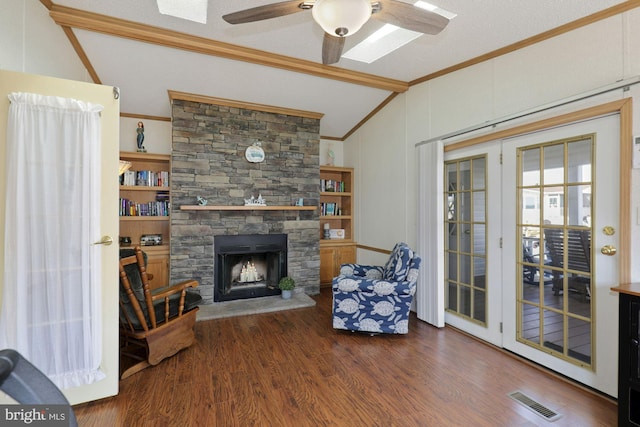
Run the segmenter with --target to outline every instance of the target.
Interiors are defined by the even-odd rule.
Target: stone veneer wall
[[[258,234],[284,233],[288,234],[288,274],[296,280],[297,288],[308,294],[319,294],[319,211],[179,211],[180,205],[195,205],[197,195],[207,199],[209,205],[244,205],[244,199],[261,194],[269,205],[291,206],[293,199],[303,197],[305,205],[319,206],[319,119],[302,117],[174,99],[172,103],[171,246],[171,283],[192,278],[199,281],[198,289],[206,303],[213,303],[214,279],[214,262],[213,241],[215,235]],[[249,163],[245,157],[245,148],[260,141],[266,157],[263,163]]]

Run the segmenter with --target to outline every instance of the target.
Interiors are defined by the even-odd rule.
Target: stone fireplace
[[[181,205],[195,205],[198,196],[208,200],[207,206],[244,206],[244,199],[261,195],[269,206],[291,206],[293,201],[303,197],[305,206],[319,206],[319,116],[304,112],[267,108],[252,104],[250,108],[244,108],[226,100],[188,96],[172,93],[171,234],[170,270],[172,283],[188,279],[199,280],[198,290],[206,303],[214,303],[217,281],[222,279],[216,273],[218,258],[215,252],[214,240],[217,236],[266,235],[286,235],[286,274],[296,280],[296,291],[311,295],[319,293],[319,210],[180,210]],[[249,162],[245,156],[245,150],[259,141],[265,153],[265,161],[257,163]]]
[[[225,301],[281,294],[277,283],[287,275],[287,236],[283,234],[256,234],[254,235],[226,235],[214,236],[214,260],[215,265],[214,294],[214,301]]]

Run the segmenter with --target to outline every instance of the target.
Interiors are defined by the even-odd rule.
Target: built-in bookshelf
[[[120,238],[128,237],[132,244],[120,247],[133,247],[139,244],[148,257],[147,271],[154,275],[150,283],[154,287],[167,285],[169,280],[170,206],[170,183],[171,155],[134,152],[120,152],[120,159],[131,163],[130,169],[120,176]],[[161,236],[161,245],[144,245],[141,241],[142,236],[157,235]]]
[[[354,191],[353,182],[353,168],[327,166],[320,166],[320,262],[320,283],[325,286],[330,285],[333,278],[339,274],[340,265],[344,263],[356,263],[356,244],[353,237],[354,224],[353,209],[354,205],[353,200]],[[343,237],[339,238],[326,237],[327,231],[330,236]]]

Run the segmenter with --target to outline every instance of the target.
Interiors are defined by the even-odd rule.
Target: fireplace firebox
[[[287,275],[287,234],[255,234],[253,235],[228,235],[214,236],[214,257],[215,261],[214,294],[214,301],[225,301],[275,295],[282,293],[277,286],[280,279]]]

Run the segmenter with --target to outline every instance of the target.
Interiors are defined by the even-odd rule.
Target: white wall
[[[22,1],[8,0],[0,0],[0,69],[50,76],[79,81],[91,82],[90,76],[81,62],[61,28],[54,23],[48,15],[48,11],[38,0],[26,0]]]
[[[410,88],[408,92],[397,97],[348,139],[344,144],[345,165],[355,167],[357,180],[355,237],[360,244],[391,250],[394,243],[403,240],[412,245],[416,242],[417,172],[414,157],[416,143],[598,88],[640,74],[640,9],[635,9],[526,48],[446,75]],[[640,207],[640,170],[633,173],[632,207],[634,251],[640,251],[640,222],[637,211]],[[634,100],[634,135],[640,135],[640,88],[634,86],[630,92]],[[381,259],[374,252],[358,250],[358,261],[367,263]],[[640,280],[640,263],[634,263],[632,274],[633,280]]]

